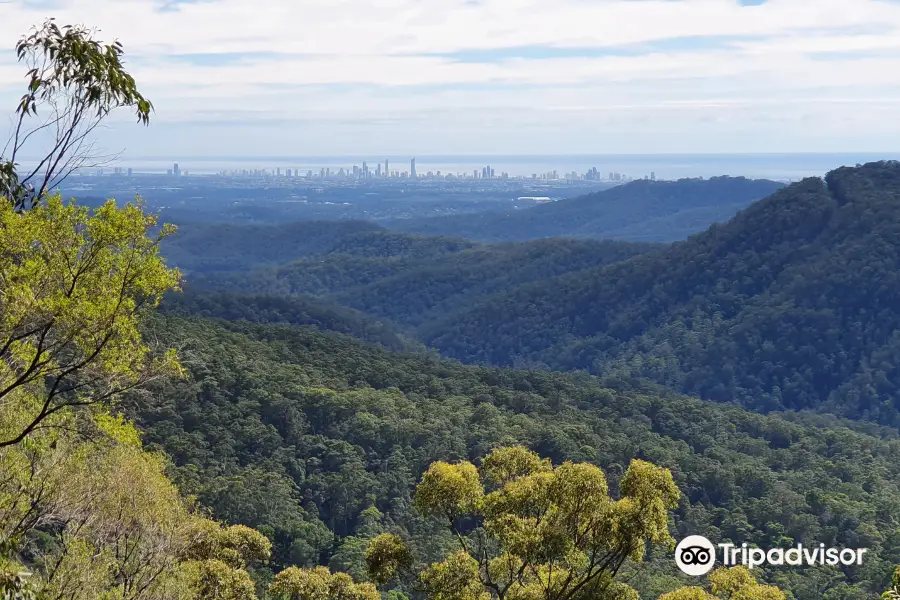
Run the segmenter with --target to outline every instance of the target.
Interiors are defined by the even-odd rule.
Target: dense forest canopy
[[[753,409],[812,408],[894,424],[898,422],[897,372],[893,364],[897,351],[900,250],[900,163],[875,163],[831,172],[824,180],[811,178],[784,189],[742,211],[736,218],[665,250],[611,266],[523,286],[430,323],[419,331],[424,341],[459,359],[509,364],[519,356],[560,369],[585,368],[600,374],[624,373],[648,377],[681,391],[720,401],[736,400]]]
[[[823,274],[835,252],[859,252],[891,230],[883,214],[832,224],[851,197],[887,209],[893,178],[863,186],[856,177],[867,169],[883,175],[898,167],[888,164],[835,172],[826,182],[806,180],[746,209],[734,221],[671,247],[579,240],[544,240],[496,245],[404,234],[356,225],[336,236],[332,223],[286,227],[271,253],[239,228],[226,240],[199,228],[177,250],[192,268],[184,295],[167,295],[159,312],[143,324],[143,335],[161,348],[178,348],[186,377],[155,380],[146,394],[129,395],[117,413],[136,420],[144,441],[134,456],[170,456],[177,493],[190,495],[222,522],[260,532],[259,550],[224,561],[221,553],[245,533],[217,525],[215,551],[179,550],[188,588],[202,599],[208,577],[229,581],[236,593],[289,598],[305,585],[352,590],[360,599],[374,598],[366,550],[385,535],[398,536],[421,564],[412,581],[375,581],[396,598],[424,593],[414,586],[446,581],[443,573],[475,573],[454,546],[459,538],[421,511],[414,492],[428,469],[439,463],[478,465],[496,448],[522,445],[550,464],[585,463],[601,467],[613,502],[627,493],[627,467],[637,459],[668,469],[679,492],[666,531],[675,538],[691,534],[769,547],[819,543],[871,549],[864,564],[793,571],[766,567],[741,584],[762,594],[780,594],[771,584],[798,600],[869,598],[892,584],[891,574],[900,557],[898,470],[900,442],[894,430],[807,414],[763,415],[684,396],[652,383],[636,356],[604,362],[584,336],[598,322],[625,338],[661,331],[687,309],[694,324],[711,304],[750,327],[759,299],[792,300],[778,317],[789,320],[798,308],[798,292],[836,284],[828,278],[799,279],[804,264]],[[653,548],[640,563],[632,557],[622,563],[622,573],[643,598],[721,597],[719,585],[681,589],[694,582],[677,572],[667,548]],[[465,365],[440,357],[412,336],[466,359],[521,364],[551,366],[595,369],[605,377]],[[250,249],[239,262],[201,253],[230,245]],[[506,355],[491,345],[495,339],[527,342]],[[819,293],[819,305],[840,307],[847,297]],[[194,508],[186,503],[183,517],[191,520]],[[477,592],[477,577],[465,589]]]
[[[385,255],[378,234],[365,234],[338,250],[305,256],[281,266],[188,277],[188,289],[228,293],[238,290],[278,296],[309,294],[394,322],[403,333],[462,361],[646,377],[680,391],[718,401],[737,401],[754,410],[813,409],[892,424],[898,423],[897,337],[900,260],[897,255],[900,167],[895,163],[877,163],[835,170],[824,179],[811,178],[792,185],[744,209],[731,221],[668,247],[570,240],[546,240],[515,244],[488,244],[448,251],[444,238],[420,238],[396,246],[429,249]]]
[[[678,395],[634,382],[569,374],[465,366],[429,355],[399,354],[316,328],[158,316],[149,327],[158,339],[181,347],[192,380],[168,383],[155,391],[155,400],[132,408],[150,448],[165,449],[176,463],[175,480],[225,521],[253,526],[273,539],[273,566],[326,564],[359,577],[364,574],[363,550],[369,539],[385,531],[402,535],[419,555],[437,561],[453,548],[454,538],[413,510],[413,488],[432,461],[480,460],[494,447],[521,443],[557,464],[567,460],[599,464],[608,475],[611,494],[617,494],[620,478],[633,458],[670,468],[682,494],[675,516],[673,535],[702,534],[713,540],[737,540],[768,546],[818,542],[873,549],[862,567],[764,571],[764,578],[803,599],[820,599],[827,590],[836,598],[867,598],[886,587],[894,564],[900,561],[900,534],[893,523],[899,513],[900,441],[891,429],[856,432],[829,418],[763,416]],[[649,555],[650,566],[634,572],[634,585],[649,598],[691,581],[679,576],[667,551]]]
[[[312,254],[279,267],[209,273],[195,273],[188,278],[190,291],[230,293],[236,291],[266,295],[302,297],[308,294],[319,295],[323,300],[357,309],[379,318],[387,318],[405,325],[420,324],[478,303],[483,299],[526,283],[544,281],[563,274],[576,272],[623,260],[662,246],[621,242],[554,239],[523,243],[493,244],[448,250],[443,238],[421,238],[404,234],[388,234],[388,240],[397,241],[398,251],[388,254],[383,251],[384,239],[379,235],[354,236],[334,251]]]
[[[359,221],[300,221],[277,225],[247,225],[190,223],[181,227],[179,236],[168,239],[162,249],[164,255],[173,263],[186,272],[237,271],[257,266],[282,264],[304,256],[316,256],[334,253],[383,258],[398,257],[417,258],[436,257],[456,252],[475,246],[474,242],[458,238],[438,238],[391,232],[375,224]]]

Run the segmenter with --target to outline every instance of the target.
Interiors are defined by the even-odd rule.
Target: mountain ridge
[[[523,208],[516,211],[493,212],[389,221],[387,227],[401,231],[435,235],[450,235],[482,242],[522,241],[552,237],[565,237],[653,242],[669,242],[678,240],[705,228],[714,222],[726,220],[751,202],[767,196],[783,186],[780,182],[721,176],[707,179],[682,179],[675,181],[659,181],[639,180],[602,191]]]
[[[553,368],[586,368],[598,373],[636,373],[685,392],[720,401],[736,400],[762,410],[825,407],[890,422],[898,420],[896,394],[887,407],[869,392],[847,403],[848,397],[860,394],[858,386],[845,387],[851,379],[866,374],[867,365],[884,363],[878,352],[894,353],[898,343],[892,331],[900,326],[900,314],[892,307],[900,305],[900,226],[900,162],[883,162],[837,169],[822,179],[810,177],[744,209],[733,219],[663,250],[580,274],[522,286],[423,327],[420,338],[449,355],[471,361],[512,365],[519,356]],[[897,394],[897,374],[892,371],[880,388]]]

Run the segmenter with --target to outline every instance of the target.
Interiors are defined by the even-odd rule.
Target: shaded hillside
[[[164,448],[173,457],[177,479],[185,493],[193,493],[222,520],[256,526],[274,541],[274,565],[326,563],[357,574],[366,538],[385,528],[410,539],[419,554],[433,560],[443,556],[456,542],[429,521],[419,518],[411,507],[411,490],[433,460],[477,459],[499,444],[522,443],[558,463],[567,459],[597,463],[609,474],[611,493],[618,494],[618,478],[633,457],[670,467],[683,496],[675,520],[675,538],[691,533],[773,547],[802,543],[870,548],[863,567],[760,571],[801,600],[872,597],[885,586],[900,550],[895,523],[900,516],[900,447],[896,438],[884,439],[854,432],[822,417],[813,426],[775,416],[765,416],[612,380],[602,381],[580,374],[517,371],[467,366],[431,357],[392,353],[337,334],[326,334],[309,327],[262,325],[160,316],[150,329],[162,343],[177,345],[190,360],[191,379],[160,384],[151,403],[133,406],[148,446]],[[635,583],[649,598],[691,581],[679,576],[669,553],[650,555],[652,564],[635,574]]]
[[[241,293],[219,293],[203,294],[188,292],[184,294],[168,294],[160,306],[161,312],[182,316],[193,315],[209,318],[217,318],[230,321],[246,321],[252,323],[276,323],[314,326],[321,330],[347,334],[362,340],[376,344],[392,350],[412,350],[421,346],[401,336],[391,325],[358,311],[308,296],[279,297]]]
[[[432,257],[465,249],[474,245],[471,241],[391,232],[375,224],[359,221],[297,221],[280,225],[191,224],[182,226],[177,233],[163,242],[162,251],[168,262],[188,273],[214,271],[236,271],[256,266],[281,264],[305,256],[337,252],[345,254],[380,257]]]
[[[808,178],[748,207],[732,220],[662,251],[598,269],[523,286],[430,323],[421,330],[424,340],[450,355],[471,361],[511,364],[517,360],[564,369],[586,368],[598,373],[626,373],[648,377],[676,389],[718,401],[736,400],[753,409],[812,408],[900,425],[900,298],[900,163],[890,162],[833,170],[826,179]]]
[[[662,246],[622,242],[556,239],[530,242],[480,245],[459,251],[429,256],[422,253],[401,252],[385,253],[378,233],[351,236],[355,245],[350,249],[345,242],[329,254],[310,256],[283,266],[239,272],[196,274],[188,278],[188,289],[295,296],[314,293],[330,301],[409,325],[415,325],[478,302],[479,298],[529,282],[538,281],[627,259]],[[425,247],[447,248],[440,238],[422,238],[409,236]]]
[[[392,221],[388,226],[398,230],[433,235],[450,235],[488,242],[519,241],[551,237],[566,237],[658,242],[666,242],[684,239],[716,222],[727,220],[750,203],[771,194],[784,185],[768,180],[751,180],[741,177],[717,177],[706,180],[688,179],[673,181],[637,181],[600,192],[513,211]]]

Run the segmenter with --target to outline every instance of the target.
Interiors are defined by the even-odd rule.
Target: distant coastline
[[[633,178],[641,178],[654,172],[658,179],[672,179],[728,175],[791,181],[811,176],[821,176],[834,168],[882,160],[900,159],[900,153],[832,153],[684,154],[508,155],[416,155],[417,169],[420,174],[432,171],[446,173],[470,173],[489,165],[498,172],[507,172],[512,176],[528,176],[556,170],[560,175],[573,171],[581,173],[594,167],[601,173],[618,172]],[[134,168],[135,172],[164,173],[176,163],[193,174],[210,174],[233,169],[289,169],[318,172],[322,167],[337,170],[367,161],[372,168],[378,163],[387,160],[392,166],[408,168],[410,156],[389,155],[303,156],[268,156],[262,157],[242,156],[124,156],[110,167]]]

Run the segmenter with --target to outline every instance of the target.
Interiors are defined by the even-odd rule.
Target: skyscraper
[[[385,177],[390,177],[389,163],[388,159],[386,159],[384,165],[384,173]]]
[[[411,159],[410,168],[410,176],[411,178],[415,178],[417,177],[416,170],[416,160],[414,157]]]
[[[173,172],[174,176],[179,176],[180,174],[179,166],[177,162],[174,164],[172,172]]]

